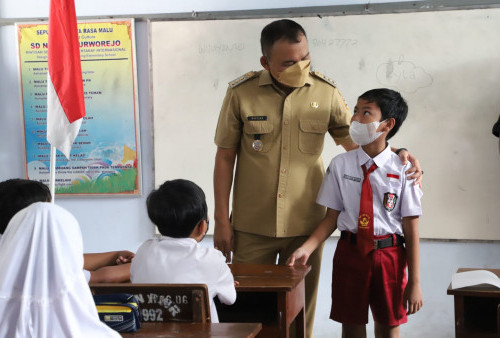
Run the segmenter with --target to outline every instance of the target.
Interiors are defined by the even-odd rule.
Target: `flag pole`
[[[56,194],[55,193],[55,181],[56,163],[55,158],[56,160],[56,148],[52,145],[51,144],[50,151],[50,175],[49,188],[51,195],[51,203],[54,203]]]

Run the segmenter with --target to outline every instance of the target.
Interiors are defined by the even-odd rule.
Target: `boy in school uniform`
[[[164,182],[158,189],[151,192],[147,199],[147,207],[149,218],[157,227],[162,236],[157,236],[143,243],[137,252],[131,266],[131,283],[201,283],[207,285],[210,297],[210,309],[212,322],[218,322],[218,316],[213,299],[216,295],[223,304],[233,304],[236,299],[236,294],[234,278],[221,252],[213,248],[201,246],[199,243],[207,233],[209,225],[205,195],[202,189],[194,183],[187,180],[178,179]]]
[[[351,121],[350,130],[351,139],[362,147],[334,157],[328,168],[317,198],[317,203],[327,207],[327,214],[307,241],[291,255],[288,261],[289,265],[306,263],[312,252],[338,228],[341,232],[333,261],[331,319],[342,323],[343,337],[366,337],[366,325],[368,319],[369,306],[375,319],[375,337],[399,337],[399,325],[407,322],[407,314],[415,313],[423,306],[419,276],[419,250],[418,219],[421,214],[420,200],[422,192],[419,186],[408,180],[405,173],[409,165],[402,165],[397,155],[392,152],[387,141],[396,133],[407,116],[408,108],[406,103],[398,92],[388,89],[373,89],[359,96]],[[408,264],[408,281],[405,273]]]

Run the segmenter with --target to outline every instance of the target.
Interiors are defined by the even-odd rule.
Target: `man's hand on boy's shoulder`
[[[404,148],[399,149],[395,150],[396,153],[400,158],[403,165],[407,164],[408,160],[412,165],[412,167],[406,171],[408,180],[415,179],[414,185],[419,185],[421,189],[422,187],[423,171],[420,166],[420,164],[417,158],[408,152],[408,150]]]

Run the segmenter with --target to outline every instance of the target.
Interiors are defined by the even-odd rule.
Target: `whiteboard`
[[[425,172],[423,204],[423,215],[420,220],[420,234],[422,238],[500,240],[500,157],[498,153],[498,141],[490,131],[500,112],[500,9],[476,9],[470,10],[349,16],[293,18],[304,27],[308,35],[313,68],[334,79],[350,107],[354,106],[359,95],[372,88],[387,87],[400,91],[409,104],[409,115],[399,132],[391,141],[391,146],[408,148],[420,161]],[[154,130],[155,186],[169,179],[184,178],[192,180],[201,186],[206,193],[209,210],[213,213],[213,170],[216,147],[213,141],[219,112],[229,82],[250,70],[260,70],[260,30],[274,18],[261,19],[196,21],[150,21],[151,78]],[[326,166],[334,155],[344,152],[326,135],[323,157]]]

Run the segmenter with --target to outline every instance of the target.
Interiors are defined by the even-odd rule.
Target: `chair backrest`
[[[193,322],[201,323],[206,322],[211,322],[210,311],[210,301],[207,286],[204,284],[145,284],[123,283],[92,283],[90,287],[92,294],[101,294],[126,293],[135,295],[139,304],[142,322],[166,322],[170,321]]]

